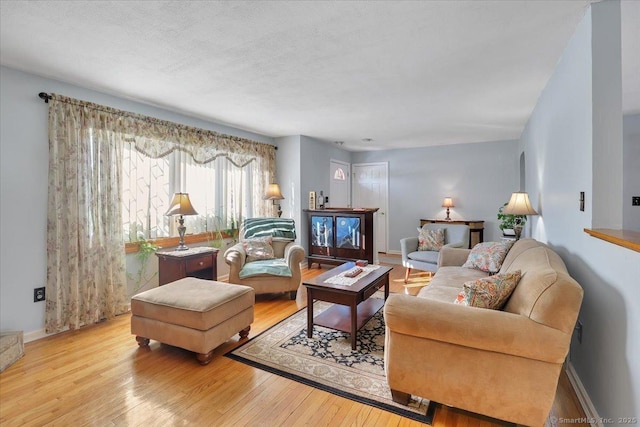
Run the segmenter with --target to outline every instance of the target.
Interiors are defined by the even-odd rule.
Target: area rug
[[[270,328],[241,346],[229,352],[225,356],[258,368],[364,404],[376,407],[430,425],[435,411],[435,405],[429,405],[429,400],[413,397],[408,407],[392,401],[384,370],[384,339],[385,329],[382,309],[376,313],[374,317],[357,332],[357,350],[351,350],[350,334],[314,325],[313,338],[308,338],[306,333],[307,321],[307,312],[305,308]],[[318,301],[314,304],[314,315],[320,313],[332,304]]]

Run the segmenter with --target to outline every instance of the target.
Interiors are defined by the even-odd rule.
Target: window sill
[[[640,232],[621,229],[586,229],[585,227],[584,231],[594,237],[635,251],[640,253]]]
[[[179,246],[179,237],[164,237],[162,238],[153,239],[149,241],[162,248],[167,248]],[[197,234],[185,235],[185,244],[191,244],[205,242],[213,240],[211,233],[201,233]],[[134,253],[139,252],[139,247],[138,243],[125,243],[125,254]],[[224,239],[233,237],[223,232],[222,236]]]

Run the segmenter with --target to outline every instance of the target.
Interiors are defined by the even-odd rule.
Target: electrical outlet
[[[640,206],[640,196],[632,196],[632,206]]]
[[[45,287],[41,287],[39,288],[35,288],[34,291],[34,302],[38,302],[46,300],[45,299]]]
[[[581,321],[579,320],[578,320],[575,327],[576,335],[577,339],[580,344],[582,343],[582,339],[583,325]]]

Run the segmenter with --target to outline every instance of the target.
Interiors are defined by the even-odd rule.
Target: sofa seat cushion
[[[425,251],[418,251],[412,252],[408,254],[408,258],[411,260],[429,263],[437,264],[438,260],[439,252],[435,251],[429,251],[423,250]]]
[[[246,263],[239,272],[239,276],[241,279],[263,275],[286,277],[292,277],[292,272],[284,259],[280,258],[278,259],[260,260]]]
[[[421,289],[417,296],[431,299],[453,304],[458,294],[462,290],[464,282],[471,281],[489,276],[489,273],[474,269],[451,266],[449,267],[440,267],[428,286]]]
[[[253,308],[255,299],[253,289],[247,286],[233,285],[226,283],[195,278],[187,277],[171,283],[151,289],[136,295],[131,299],[131,310],[133,315],[149,319],[153,319],[198,330],[205,331],[227,320],[243,310]]]

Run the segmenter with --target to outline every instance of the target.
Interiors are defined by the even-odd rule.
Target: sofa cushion
[[[259,260],[247,263],[243,267],[239,273],[239,277],[242,279],[262,275],[267,275],[285,277],[292,277],[292,272],[284,259],[270,259],[268,260]]]
[[[411,260],[430,263],[437,264],[439,255],[439,252],[435,251],[416,251],[408,254],[408,258]]]
[[[454,303],[481,308],[495,309],[497,310],[501,309],[517,285],[521,277],[520,270],[494,275],[487,277],[465,282],[462,290],[454,301]]]
[[[419,242],[418,251],[439,251],[444,244],[445,240],[445,228],[434,229],[430,229],[422,228],[419,233]]]
[[[476,244],[472,249],[466,261],[462,267],[471,268],[476,268],[486,272],[495,273],[501,270],[502,263],[510,249],[513,245],[514,241],[504,241],[502,242],[486,242]]]
[[[473,269],[449,266],[451,267],[440,267],[435,275],[427,286],[421,289],[417,296],[423,298],[427,298],[449,303],[452,303],[462,288],[462,284],[465,282],[489,276],[488,273]]]
[[[247,256],[246,263],[250,263],[259,260],[265,260],[274,259],[274,252],[272,244],[272,237],[261,237],[259,238],[254,238],[243,241],[243,247]]]

